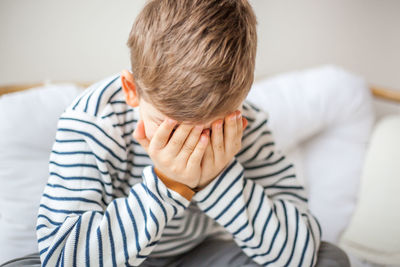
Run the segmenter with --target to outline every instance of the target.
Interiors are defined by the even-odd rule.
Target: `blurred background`
[[[258,19],[258,35],[259,39],[256,72],[256,78],[264,77],[283,72],[310,67],[326,63],[336,64],[365,77],[369,83],[400,90],[400,0],[330,0],[326,1],[308,0],[289,1],[285,0],[251,0]],[[0,85],[20,83],[40,82],[44,80],[92,82],[129,67],[128,49],[125,44],[135,17],[144,4],[144,0],[129,0],[108,1],[104,0],[68,1],[40,0],[0,0]]]

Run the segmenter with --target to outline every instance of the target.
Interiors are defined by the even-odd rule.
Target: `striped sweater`
[[[234,240],[243,251],[258,264],[266,266],[314,266],[321,236],[321,230],[315,217],[309,212],[304,188],[298,183],[293,167],[275,147],[271,133],[267,125],[267,115],[248,101],[244,102],[242,114],[249,122],[243,134],[241,150],[215,179],[202,190],[195,193],[191,199],[186,198],[166,185],[156,174],[153,164],[147,153],[131,136],[139,119],[139,109],[130,107],[125,103],[119,75],[114,75],[89,87],[70,105],[60,117],[56,137],[49,160],[49,178],[42,196],[37,219],[37,236],[42,266],[138,266],[148,257],[161,257],[182,254],[196,246],[209,236]]]

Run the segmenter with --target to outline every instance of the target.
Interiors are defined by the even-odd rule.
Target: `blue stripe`
[[[92,224],[93,223],[93,219],[96,213],[94,212],[92,212],[88,225],[88,229],[86,235],[86,254],[85,252],[86,266],[89,267],[90,265],[90,240],[91,234],[90,236]]]
[[[102,96],[107,88],[115,81],[121,76],[119,74],[118,76],[108,83],[101,91],[98,98],[95,110],[94,116],[97,116],[99,105],[101,101]]]
[[[185,235],[189,232],[188,231],[189,227],[192,221],[194,216],[188,216],[188,220],[185,225],[184,228],[181,232],[177,233],[165,233],[165,232],[161,235],[164,237],[178,237],[174,239],[162,240],[159,241],[158,244],[164,244],[173,243],[177,241],[186,240],[187,240],[190,235],[190,232],[188,236]],[[194,229],[197,229],[197,227],[194,227]],[[195,222],[197,221],[198,224],[198,220],[195,221]]]
[[[81,139],[64,139],[66,140],[55,139],[55,142],[58,143],[76,143],[74,142],[78,143],[85,142],[85,140]]]
[[[94,89],[93,88],[89,89],[90,87],[88,88],[81,93],[80,97],[73,107],[72,109],[75,110],[75,109],[79,104],[82,99],[90,92]]]
[[[242,207],[232,218],[229,222],[224,225],[224,228],[226,228],[235,221],[237,217],[238,218],[241,213],[248,208],[250,202],[251,202],[253,195],[255,187],[255,183],[252,183],[252,189],[249,197],[245,206]]]
[[[103,163],[108,163],[113,169],[118,171],[121,172],[129,174],[132,176],[134,176],[130,171],[130,170],[123,169],[115,166],[112,162],[106,159],[101,158],[93,152],[89,151],[90,152],[79,151],[75,151],[77,152],[58,152],[56,153],[65,154],[88,154],[92,155],[99,161]],[[111,174],[107,171],[100,171],[96,165],[90,164],[92,165],[84,166],[94,168],[104,175],[109,175]],[[64,164],[64,165],[57,163],[53,161],[50,161],[50,163],[58,166],[67,167],[76,167],[78,166],[73,166],[73,164]],[[130,187],[132,187],[131,186],[128,181],[120,178],[117,175],[113,177],[122,183],[124,183]],[[124,163],[128,163],[128,165],[133,165],[133,167],[141,167],[136,165],[132,162],[133,161],[123,160]],[[80,152],[85,152],[83,153]]]
[[[156,217],[153,213],[151,209],[148,211],[150,211],[150,215],[156,225],[156,232],[155,236],[157,236],[159,231],[159,225],[158,221]]]
[[[169,190],[167,190],[167,194],[169,198],[170,197],[173,201],[184,209],[186,209],[186,206],[179,201],[174,198],[173,197]],[[176,214],[175,212],[174,216]]]
[[[267,264],[275,262],[281,257],[282,253],[285,248],[288,241],[289,229],[288,224],[288,220],[286,207],[284,201],[280,201],[282,204],[284,212],[285,223],[286,231],[285,230],[286,234],[285,240],[279,253],[276,258],[266,263]],[[259,255],[262,256],[269,254],[267,253],[264,253],[262,254]]]
[[[122,104],[126,105],[126,102],[123,100],[117,100],[115,101],[110,101],[109,103],[113,105],[116,104]]]
[[[58,163],[54,161],[49,161],[49,164],[53,164],[60,167],[70,168],[77,167],[83,167],[92,168],[97,170],[104,175],[107,174],[109,173],[107,172],[103,172],[99,170],[97,165],[93,164],[85,164],[81,163],[69,164],[64,164]]]
[[[40,207],[44,208],[50,211],[58,213],[64,213],[69,214],[74,213],[81,214],[85,212],[86,211],[78,210],[65,210],[61,209],[61,210],[50,208],[47,206],[43,204],[40,204]]]
[[[60,228],[61,227],[58,227],[54,229],[51,233],[47,235],[42,237],[43,238],[38,239],[38,243],[40,243],[45,240],[46,240],[50,237],[56,234]]]
[[[244,171],[242,170],[239,174],[222,193],[223,194],[219,195],[217,199],[208,207],[204,209],[204,212],[207,212],[215,206],[230,189],[233,188],[234,184],[238,182],[243,176]]]
[[[246,166],[246,170],[254,170],[260,168],[264,168],[266,167],[273,166],[279,163],[285,159],[285,156],[281,156],[279,159],[274,162],[265,162],[263,161],[261,165]]]
[[[241,150],[234,156],[238,157],[242,156],[245,152],[247,152],[252,146],[253,148],[254,142],[250,143],[248,146],[241,148]],[[260,139],[258,138],[263,137],[261,136],[263,135],[259,136],[258,135],[256,139]],[[246,139],[242,138],[242,143],[244,143],[244,140]]]
[[[101,118],[104,119],[109,117],[113,115],[117,115],[118,116],[122,115],[126,115],[126,114],[134,111],[134,109],[130,109],[123,111],[119,112],[115,112],[113,111],[107,114],[102,116]]]
[[[42,228],[47,228],[48,226],[44,224],[40,224],[36,226],[36,231]]]
[[[141,183],[141,185],[146,192],[155,200],[162,210],[164,214],[165,220],[165,225],[167,222],[167,218],[168,220],[167,214],[167,210],[166,212],[165,208],[160,201],[149,189],[144,183]]]
[[[92,139],[93,141],[106,150],[115,158],[122,163],[125,161],[123,160],[115,154],[112,150],[96,139],[96,138],[89,134],[85,132],[81,131],[73,130],[65,128],[59,128],[58,131],[71,132],[77,133],[83,135],[84,135]],[[123,148],[124,150],[126,149],[124,148]]]
[[[54,188],[60,188],[65,189],[69,191],[83,192],[84,191],[93,191],[101,194],[104,192],[100,190],[95,188],[80,188],[74,189],[76,188],[70,188],[57,184],[50,184],[48,183],[45,185]]]
[[[290,192],[278,192],[280,193],[270,194],[271,199],[272,198],[275,198],[280,196],[283,195],[289,195],[299,199],[300,200],[302,200],[304,202],[308,202],[308,199],[300,196],[294,193]]]
[[[89,151],[63,151],[61,152],[53,150],[50,152],[58,155],[75,155],[79,154],[88,155],[93,155],[93,152]]]
[[[45,193],[41,196],[48,198],[49,199],[60,201],[81,201],[83,202],[96,204],[103,208],[101,204],[96,201],[84,198],[78,197],[57,197],[51,196]]]
[[[77,266],[77,261],[76,263],[77,256],[77,252],[79,240],[80,230],[81,225],[81,221],[82,217],[79,217],[78,221],[76,225],[76,233],[74,246],[73,259],[73,266]],[[66,249],[64,249],[63,254],[65,250]]]
[[[262,152],[264,148],[272,146],[276,145],[275,144],[274,142],[268,142],[270,143],[266,143],[262,145],[262,146],[258,148],[258,150],[255,155],[254,155],[250,158],[245,161],[244,160],[244,164],[252,161],[256,159],[261,152]],[[272,155],[270,151],[270,154],[266,157],[267,159],[271,157]]]
[[[258,112],[262,111],[253,103],[249,101],[247,101],[247,104],[252,108]]]
[[[214,220],[218,220],[222,215],[226,213],[229,208],[233,205],[240,196],[242,196],[242,191],[239,191],[239,192],[231,201],[220,213],[220,214],[215,217]],[[248,179],[244,179],[243,188],[245,187],[247,180]]]
[[[302,265],[304,259],[305,253],[308,247],[308,244],[310,236],[310,232],[308,229],[307,234],[306,241],[304,246],[303,248],[302,255],[300,261],[299,266],[303,266]]]
[[[126,208],[130,217],[133,227],[135,235],[135,239],[137,250],[137,251],[141,251],[141,249],[140,245],[138,241],[139,240],[138,231],[136,224],[136,221],[129,206],[128,201],[125,197],[125,202]],[[145,227],[147,227],[147,222],[145,222]]]
[[[98,129],[101,133],[107,137],[112,141],[118,146],[122,149],[125,150],[125,148],[121,145],[106,132],[100,127],[96,124],[95,123],[80,119],[68,117],[60,117],[60,120],[69,120],[83,122],[81,123],[87,124],[93,126]]]
[[[295,249],[297,242],[298,233],[299,223],[299,213],[297,209],[295,209],[296,217],[296,224],[295,237],[293,243],[292,251],[288,260],[286,264],[285,265],[285,266],[289,266],[293,257]]]
[[[243,140],[247,139],[247,137],[248,137],[252,134],[257,131],[262,127],[266,125],[267,125],[268,120],[263,120],[263,121],[253,128],[246,133],[247,134],[243,136],[242,139]],[[269,131],[262,131],[260,134],[260,136],[265,134],[268,135],[266,134],[271,134],[271,132]]]
[[[45,248],[40,251],[39,252],[40,256],[41,255],[48,250],[49,247],[47,247]]]
[[[64,180],[85,180],[97,182],[101,184],[104,190],[104,193],[108,195],[108,196],[117,197],[113,194],[111,194],[106,191],[105,185],[110,186],[112,186],[112,184],[99,179],[90,177],[72,176],[67,177],[65,176],[60,175],[54,172],[50,172],[50,175],[53,175],[58,177]],[[115,189],[121,189],[116,187]],[[123,192],[125,191],[120,191]]]
[[[62,224],[61,222],[56,222],[47,217],[46,215],[41,214],[37,216],[38,220],[39,218],[43,218],[50,222],[52,224],[56,226],[58,226]]]
[[[158,194],[163,201],[165,201],[159,190],[159,179],[156,173],[155,172],[154,168],[152,165],[151,170],[153,174],[153,178],[155,183],[156,190]]]
[[[145,232],[148,240],[149,242],[151,238],[147,228],[147,216],[143,205],[139,197],[135,191],[131,188],[130,192],[133,194],[139,204],[141,211],[145,221]]]
[[[107,102],[108,103],[110,103],[115,95],[119,93],[120,91],[121,93],[122,87],[119,87],[118,90],[115,91],[110,97]]]
[[[212,194],[224,178],[229,171],[236,165],[237,161],[235,160],[234,160],[231,165],[229,165],[226,169],[220,176],[209,193],[208,193],[206,197],[205,197],[201,200],[197,201],[201,203],[206,201]]]
[[[64,235],[59,238],[54,244],[50,250],[47,254],[45,258],[42,263],[43,266],[46,266],[47,264],[47,263],[53,254],[54,252],[58,247],[61,243],[65,242],[65,238],[67,237],[74,227],[75,226],[71,226],[69,230],[64,233]]]
[[[128,124],[137,123],[137,120],[135,119],[131,119],[131,120],[123,122],[124,123],[114,124],[111,126],[115,127],[122,127],[128,125]]]
[[[100,229],[101,228],[97,228],[97,236],[98,242],[99,258],[99,265],[102,266],[103,266],[103,256],[102,239]]]
[[[95,90],[92,90],[87,98],[86,103],[84,110],[84,112],[87,112],[88,106],[90,99],[93,94]]]
[[[266,189],[280,189],[295,190],[301,190],[305,188],[302,186],[282,186],[276,185],[273,185],[264,187]]]
[[[115,250],[115,246],[114,242],[113,237],[111,226],[110,216],[108,211],[105,212],[105,213],[107,221],[108,227],[109,237],[110,241],[111,249],[112,258],[113,266],[117,266],[116,261]]]
[[[291,164],[282,169],[274,172],[272,173],[264,174],[260,176],[252,176],[248,178],[251,178],[252,180],[256,180],[270,177],[274,177],[288,170],[294,166]]]

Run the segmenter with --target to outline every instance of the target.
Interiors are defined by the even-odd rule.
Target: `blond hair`
[[[205,121],[220,115],[224,115],[238,107],[247,95],[253,82],[257,40],[256,27],[257,21],[251,5],[245,0],[149,0],[137,17],[131,30],[127,44],[130,50],[132,70],[139,96],[144,99],[165,115],[180,121],[190,121],[194,122]]]

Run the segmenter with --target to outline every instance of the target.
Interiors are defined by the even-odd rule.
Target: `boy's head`
[[[141,117],[145,124],[146,132],[160,124],[165,117],[169,117],[181,122],[202,123],[206,126],[215,119],[222,118],[237,109],[241,109],[241,104],[246,97],[253,82],[257,40],[256,29],[256,17],[249,3],[245,0],[149,0],[137,17],[133,25],[127,44],[130,50],[131,56],[132,73],[126,70],[122,72],[121,79],[127,102],[130,106],[140,106]]]

